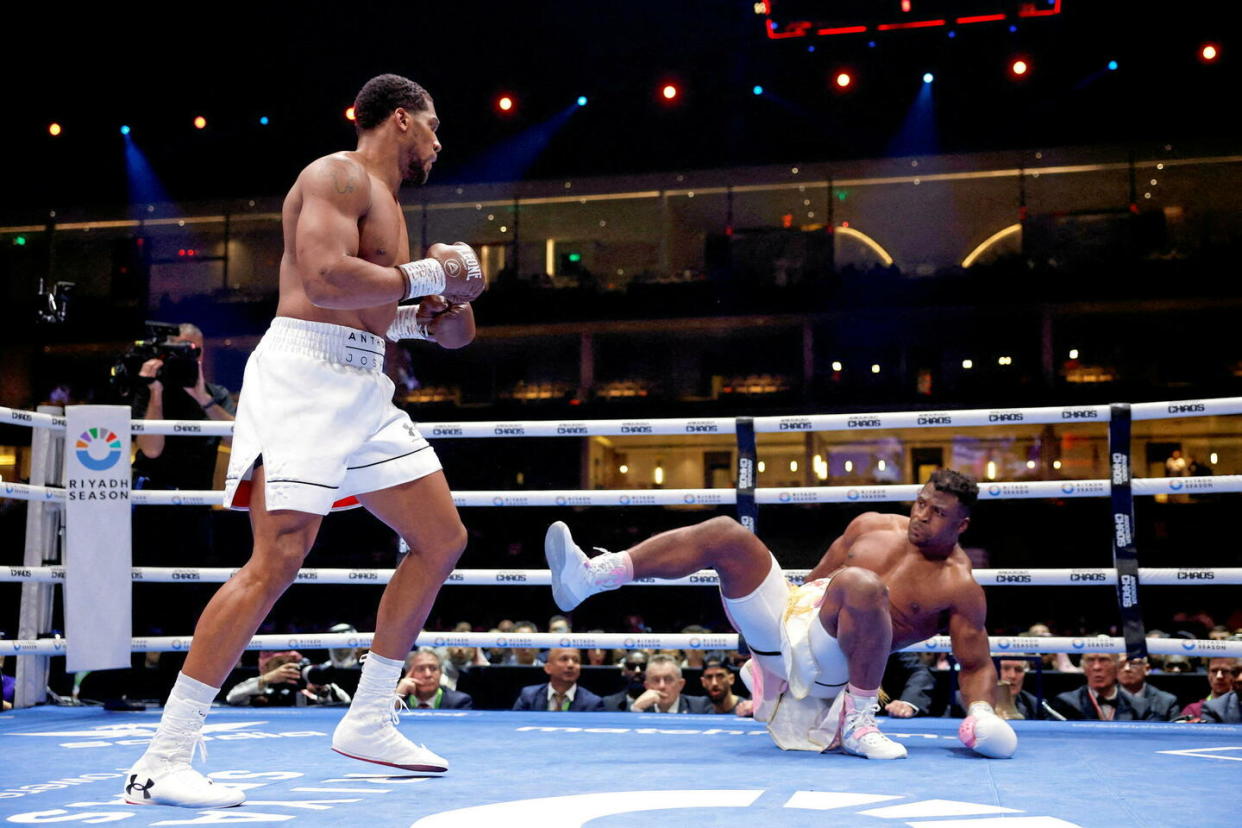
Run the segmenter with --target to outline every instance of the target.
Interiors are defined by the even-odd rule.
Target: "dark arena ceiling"
[[[1227,150],[1241,134],[1231,122],[1239,88],[1237,24],[1225,2],[1126,2],[1115,0],[905,0],[815,0],[676,0],[660,3],[570,1],[465,2],[298,3],[122,4],[71,12],[53,4],[28,4],[5,10],[9,46],[0,59],[10,96],[3,131],[8,168],[4,212],[15,218],[61,206],[122,208],[127,200],[124,124],[171,200],[280,195],[310,159],[353,144],[353,127],[342,115],[363,81],[382,72],[404,73],[429,89],[440,112],[444,150],[432,182],[544,178],[904,155],[1091,144],[1131,146],[1182,143]],[[1029,62],[1024,78],[1009,71],[1017,57]],[[675,83],[678,97],[667,103],[659,90]],[[505,114],[495,104],[506,93],[515,105]],[[834,84],[842,70],[853,77],[844,91]],[[1211,42],[1217,58],[1205,61],[1200,50]],[[862,33],[820,34],[853,27]],[[892,21],[928,24],[891,28]]]

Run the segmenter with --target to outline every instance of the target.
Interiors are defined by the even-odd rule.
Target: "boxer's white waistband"
[[[382,371],[386,340],[382,337],[368,332],[329,323],[315,322],[285,317],[275,317],[261,341],[259,348],[297,354],[371,371]]]

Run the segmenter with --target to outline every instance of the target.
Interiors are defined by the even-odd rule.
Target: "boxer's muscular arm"
[[[358,257],[360,241],[358,221],[370,210],[371,183],[364,167],[355,161],[337,156],[327,156],[316,161],[303,171],[299,183],[302,193],[302,204],[295,231],[295,253],[307,298],[316,306],[329,309],[352,310],[398,303],[405,295],[408,280],[394,267],[382,267]]]
[[[986,603],[982,588],[972,581],[963,587],[961,593],[950,612],[949,629],[953,653],[960,665],[959,683],[965,707],[976,701],[983,701],[994,705],[994,691],[997,684],[997,675],[990,654],[990,648],[986,627]]]
[[[891,515],[867,511],[852,520],[842,535],[834,541],[819,562],[806,577],[808,581],[826,577],[847,564],[849,551],[859,537],[867,532],[891,528],[892,524]]]

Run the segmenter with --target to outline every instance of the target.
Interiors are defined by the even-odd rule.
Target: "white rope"
[[[972,572],[977,583],[986,586],[1111,586],[1116,584],[1116,570],[1109,568],[977,569]],[[1141,586],[1242,585],[1242,568],[1139,568]],[[474,586],[495,585],[549,586],[551,582],[550,571],[541,569],[473,569],[452,571],[444,585]],[[223,583],[237,573],[237,568],[169,567],[133,567],[131,571],[131,581],[146,583]],[[299,570],[295,583],[364,585],[387,584],[396,570],[392,569],[306,568]],[[26,567],[0,567],[0,582],[64,583],[65,566]],[[640,586],[718,586],[719,580],[715,570],[702,570],[676,579],[640,578],[630,584]],[[810,570],[788,569],[783,572],[789,583],[801,584]]]
[[[643,634],[621,633],[585,634],[534,633],[530,634],[422,632],[415,646],[441,647],[528,648],[540,649],[558,647],[616,649],[673,649],[732,650],[738,647],[737,634]],[[1117,637],[989,637],[992,654],[1044,653],[1126,652],[1124,639]],[[320,650],[330,648],[368,648],[374,633],[262,635],[253,637],[246,646],[246,650]],[[1148,652],[1160,655],[1186,655],[1199,657],[1242,656],[1242,642],[1193,640],[1177,638],[1148,638]],[[64,655],[68,645],[67,638],[31,640],[0,640],[0,655]],[[132,652],[183,652],[189,650],[192,636],[133,638],[131,644]],[[946,652],[952,649],[949,636],[936,636],[902,650],[908,652]]]
[[[780,433],[794,431],[848,431],[882,429],[992,426],[1000,424],[1044,424],[1074,422],[1109,422],[1109,406],[1052,406],[1048,407],[805,415],[754,418],[757,433]],[[435,422],[418,424],[427,438],[558,437],[699,434],[735,434],[734,418],[670,418],[542,421]],[[1242,397],[1133,404],[1130,414],[1134,420],[1149,420],[1242,414]],[[131,433],[175,435],[231,436],[234,423],[225,421],[136,420],[131,423]],[[64,431],[66,423],[63,417],[0,406],[0,422]]]
[[[602,507],[735,505],[736,489],[715,489],[544,490],[540,491],[506,490],[453,492],[452,496],[456,507]],[[900,483],[896,485],[760,488],[755,490],[756,503],[766,505],[903,502],[913,502],[921,486]],[[1066,480],[1062,481],[982,482],[979,488],[979,502],[1024,499],[1105,498],[1111,493],[1108,480]],[[1242,492],[1242,475],[1222,475],[1218,476],[1141,478],[1132,481],[1135,496],[1226,493]],[[130,490],[127,497],[136,505],[222,505],[223,492],[214,490]],[[64,489],[5,482],[0,485],[0,498],[64,502]]]

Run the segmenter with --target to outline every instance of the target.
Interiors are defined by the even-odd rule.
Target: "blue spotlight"
[[[1009,28],[1009,32],[1011,33],[1015,33],[1018,31],[1018,27],[1015,25],[1010,24]]]
[[[877,44],[876,41],[873,40],[868,42],[868,47],[871,48],[876,48]]]
[[[127,125],[123,125],[120,129],[121,134],[124,136],[128,136],[131,131],[130,127]]]
[[[816,49],[814,45],[808,45],[807,50],[808,53],[813,53],[817,50]]]
[[[1111,71],[1114,71],[1118,69],[1119,65],[1116,60],[1110,60],[1106,67]]]
[[[947,36],[951,39],[955,39],[956,37],[956,31],[954,30],[950,30]]]
[[[764,91],[763,87],[760,85],[755,85],[752,89],[752,93],[757,96],[762,95]]]
[[[263,116],[259,118],[259,123],[265,126],[270,123],[268,116]]]
[[[576,100],[577,105],[580,107],[585,107],[589,99],[585,96],[579,96]]]
[[[925,84],[929,84],[933,82],[934,78],[934,74],[928,72],[923,75],[922,79]]]

